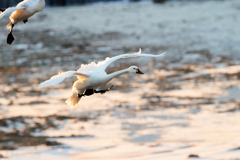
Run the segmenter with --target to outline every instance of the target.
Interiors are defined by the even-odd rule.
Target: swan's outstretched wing
[[[108,66],[115,61],[120,59],[123,58],[137,57],[141,56],[150,57],[158,57],[164,55],[165,53],[159,55],[145,54],[141,54],[141,48],[140,51],[136,53],[128,54],[124,54],[116,56],[111,58],[107,57],[104,61],[101,61],[96,64],[97,63],[93,62],[89,64],[82,64],[79,70],[77,71],[80,72],[84,73],[89,72],[101,71],[105,71]]]
[[[141,54],[138,56],[143,57],[160,57],[165,55],[166,53],[165,52],[158,55],[148,54]]]
[[[161,55],[146,54],[141,54],[141,48],[138,53],[128,54],[124,54],[120,55],[110,58],[106,58],[106,60],[98,63],[100,69],[101,68],[103,70],[105,70],[110,64],[119,59],[124,58],[139,57],[139,56],[148,57],[159,57],[164,55],[166,53],[159,54]]]
[[[3,12],[0,12],[1,14],[0,15],[0,19],[4,17],[4,16],[13,12],[17,10],[24,9],[27,7],[24,5],[16,7],[10,7]]]
[[[139,55],[140,53],[141,55],[141,49],[138,53],[128,54],[124,54],[116,56],[111,58],[107,57],[104,61],[100,61],[96,64],[95,62],[92,62],[88,64],[82,64],[78,71],[81,72],[85,73],[86,72],[93,72],[97,70],[99,70],[104,71],[108,66],[109,65],[113,62],[117,60],[122,58],[135,57]]]
[[[88,79],[89,77],[89,75],[88,74],[82,73],[75,71],[69,71],[60,73],[59,74],[52,77],[48,80],[44,82],[42,82],[39,86],[39,88],[42,88],[47,86],[56,85],[60,83],[66,78],[73,76],[77,76],[78,79]]]
[[[141,50],[140,48],[139,52],[131,54],[124,54],[120,55],[110,58],[106,58],[106,60],[104,61],[102,61],[98,63],[99,67],[99,69],[106,70],[106,69],[109,65],[115,61],[120,59],[122,58],[137,57],[141,54]]]

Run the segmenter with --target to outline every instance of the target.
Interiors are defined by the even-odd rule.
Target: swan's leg
[[[108,91],[111,90],[114,85],[111,86],[111,87],[105,90],[100,90],[98,91],[94,90],[94,93],[99,93],[103,94]]]
[[[93,94],[94,94],[94,90],[92,89],[86,89],[83,93],[79,94],[81,93],[78,93],[78,97],[81,98],[83,96],[89,96]]]
[[[80,98],[85,95],[81,94],[78,94],[78,98]]]
[[[94,94],[94,90],[92,89],[86,89],[84,93],[83,92],[84,96],[90,96],[90,95]]]
[[[12,24],[10,31],[7,38],[7,44],[10,44],[11,45],[14,40],[15,40],[12,34],[12,29],[13,31],[14,24]]]
[[[28,19],[22,21],[25,23],[29,22],[28,21]]]

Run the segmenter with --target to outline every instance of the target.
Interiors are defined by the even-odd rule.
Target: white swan
[[[77,76],[78,80],[73,84],[72,91],[72,96],[66,100],[66,103],[71,106],[76,106],[80,100],[82,96],[87,96],[91,95],[95,93],[102,93],[102,94],[111,89],[112,87],[105,90],[96,90],[103,86],[115,77],[128,72],[140,74],[143,74],[139,69],[137,66],[132,66],[126,69],[111,73],[112,74],[108,74],[104,71],[110,64],[119,59],[124,58],[137,57],[141,56],[150,57],[158,57],[163,55],[164,53],[159,55],[143,54],[141,54],[141,48],[138,53],[128,54],[124,54],[120,55],[110,58],[106,58],[106,60],[97,63],[93,62],[87,65],[82,64],[79,70],[75,71],[70,71],[59,73],[59,74],[52,77],[48,80],[44,82],[39,85],[39,89],[47,86],[54,85],[61,83],[64,79],[73,76]]]
[[[10,7],[4,11],[5,10],[0,10],[0,19],[8,14],[12,13],[10,17],[9,16],[10,22],[7,26],[8,29],[10,29],[10,31],[7,38],[7,43],[11,45],[14,40],[14,38],[12,34],[12,30],[15,24],[16,24],[21,21],[25,22],[24,23],[28,22],[28,18],[32,16],[36,13],[42,11],[45,6],[45,0],[25,0],[21,2],[15,7]]]

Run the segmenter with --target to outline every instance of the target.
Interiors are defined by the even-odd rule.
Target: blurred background
[[[14,160],[71,159],[87,159],[136,160],[159,159],[176,160],[196,158],[207,160],[240,160],[240,46],[240,0],[180,0],[130,1],[60,0],[46,0],[47,5],[43,11],[30,18],[27,24],[19,23],[14,27],[13,34],[16,39],[11,46],[6,44],[8,16],[0,20],[0,159]],[[165,57],[155,58],[130,58],[117,61],[109,66],[108,73],[136,65],[145,73],[144,75],[126,74],[112,80],[108,86],[114,85],[112,90],[103,95],[95,95],[82,98],[78,106],[73,108],[66,105],[65,101],[71,94],[71,87],[76,78],[72,77],[58,85],[38,90],[38,85],[60,71],[77,70],[81,64],[86,64],[93,61],[97,62],[120,54],[137,52],[140,47],[144,53],[155,54],[166,52]],[[0,0],[0,8],[5,8],[16,5],[19,1],[15,0]]]
[[[51,6],[64,6],[75,5],[79,5],[90,4],[98,2],[105,2],[103,3],[110,2],[132,2],[147,1],[145,0],[48,0],[47,2],[46,0],[46,5]],[[10,6],[18,4],[22,0],[1,0],[0,2],[0,6],[8,8]],[[154,0],[155,3],[163,3],[167,1],[179,1],[177,0]],[[195,1],[197,0],[193,0],[191,1]],[[183,0],[182,0],[180,1],[185,1]],[[204,0],[203,0],[201,1],[206,1]],[[190,1],[192,0],[188,0]]]

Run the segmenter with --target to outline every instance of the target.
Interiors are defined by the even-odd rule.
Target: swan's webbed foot
[[[14,40],[15,40],[12,34],[12,33],[11,31],[8,35],[7,40],[7,44],[11,45]]]
[[[106,92],[111,90],[114,85],[111,86],[111,87],[105,90],[100,90],[98,91],[94,90],[94,93],[100,93],[102,94],[106,93]]]
[[[81,94],[78,94],[78,98],[80,98],[85,95]]]
[[[12,30],[14,26],[14,24],[12,24],[12,26],[8,35],[7,40],[7,44],[10,44],[11,45],[14,40],[15,40],[12,34]]]
[[[85,96],[89,96],[93,94],[94,94],[94,90],[92,89],[86,89],[84,93],[82,94]]]
[[[85,93],[79,94],[78,92],[78,98],[81,98],[83,96],[89,96],[93,94],[94,94],[94,90],[92,89],[87,89],[83,92]]]
[[[108,91],[112,89],[113,85],[111,87],[105,90],[101,90],[97,91],[93,89],[86,89],[84,93],[80,94],[78,92],[78,98],[80,98],[84,96],[89,96],[94,94],[95,93],[99,93],[103,94]]]
[[[25,25],[28,21],[28,19],[24,20],[23,19],[23,23],[25,23]]]

